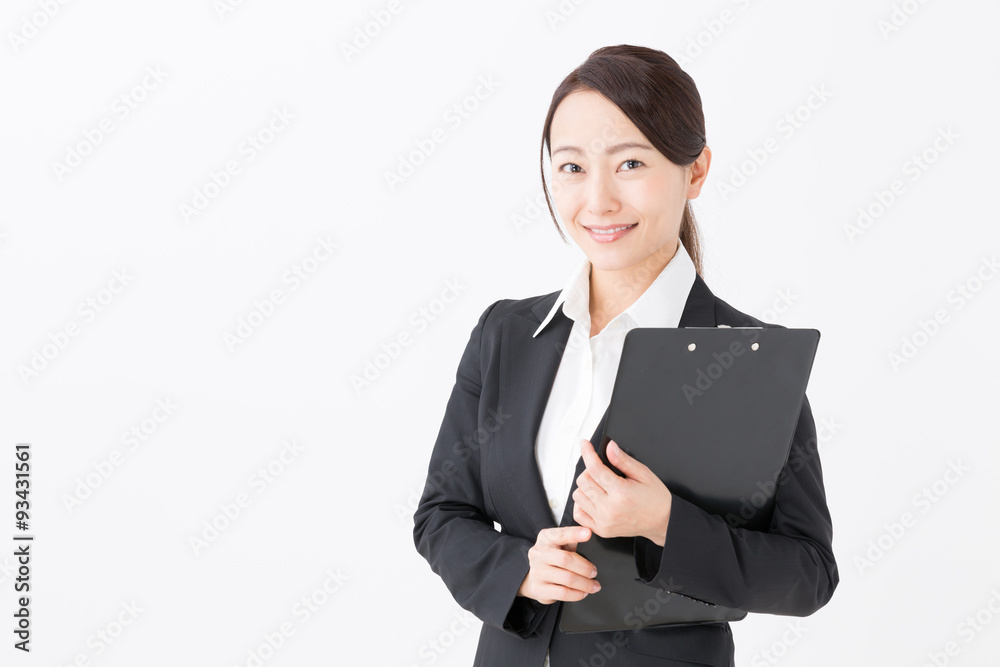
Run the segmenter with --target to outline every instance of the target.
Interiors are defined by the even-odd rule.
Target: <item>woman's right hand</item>
[[[600,590],[600,584],[593,578],[597,575],[596,567],[589,561],[575,552],[577,543],[589,540],[592,530],[581,526],[565,526],[539,530],[535,545],[528,550],[529,570],[517,592],[517,596],[534,599],[543,604],[550,604],[557,601],[578,601],[590,594]]]

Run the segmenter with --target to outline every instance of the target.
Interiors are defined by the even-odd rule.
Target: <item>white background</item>
[[[705,240],[705,279],[719,297],[761,319],[823,333],[808,391],[819,428],[841,583],[830,604],[805,620],[755,614],[734,625],[738,665],[923,665],[954,641],[947,665],[988,665],[1000,654],[1000,601],[996,336],[1000,287],[993,267],[1000,245],[996,210],[998,6],[991,2],[598,2],[405,2],[326,2],[160,3],[13,1],[3,8],[0,251],[0,542],[1,663],[49,665],[252,665],[264,646],[265,665],[470,665],[479,630],[413,548],[412,514],[462,351],[479,314],[498,298],[521,298],[558,290],[580,254],[560,240],[546,210],[537,210],[539,139],[548,102],[559,81],[599,46],[628,43],[660,48],[678,59],[700,87],[713,161],[707,185],[693,205]],[[32,445],[32,653],[13,650],[14,444]],[[408,341],[360,391],[351,382],[403,333]],[[422,163],[392,188],[385,177],[410,159]],[[759,167],[748,161],[771,137],[779,146]],[[295,631],[269,653],[265,639],[284,624]],[[283,297],[266,317],[253,314],[275,289]],[[881,213],[853,237],[860,208]],[[237,346],[226,342],[248,318],[255,323]],[[230,521],[224,513],[242,494],[251,501]],[[284,278],[296,266],[313,270],[299,285]],[[495,81],[495,90],[471,101],[481,78]],[[778,125],[790,113],[802,120],[791,136]],[[222,188],[219,173],[232,160],[240,169]],[[455,104],[471,109],[459,124],[447,121]],[[309,596],[319,601],[307,617],[296,605]],[[418,155],[437,127],[445,139]],[[450,280],[458,296],[438,310]],[[879,210],[894,180],[903,188]],[[254,475],[271,464],[269,484]],[[916,346],[900,365],[905,340]],[[921,154],[927,170],[911,171]]]

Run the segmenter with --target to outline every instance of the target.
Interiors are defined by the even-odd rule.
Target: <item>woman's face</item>
[[[620,109],[599,93],[587,90],[571,93],[560,102],[554,114],[550,130],[552,171],[551,188],[556,207],[569,234],[599,271],[616,271],[635,267],[658,251],[673,255],[686,200],[698,196],[711,160],[708,147],[693,165],[681,167],[671,162],[654,147]]]

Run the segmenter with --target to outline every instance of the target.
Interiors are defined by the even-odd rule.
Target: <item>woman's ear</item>
[[[697,198],[707,177],[711,161],[711,149],[706,145],[695,162],[686,167],[687,172],[687,198],[692,199]]]

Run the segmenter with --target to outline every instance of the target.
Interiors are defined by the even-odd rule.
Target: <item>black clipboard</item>
[[[776,327],[724,327],[636,328],[627,332],[602,436],[594,445],[603,462],[617,472],[605,453],[611,439],[657,474],[674,494],[727,521],[731,526],[766,531],[770,524],[777,484],[773,484],[787,460],[820,336],[819,330]],[[577,545],[576,552],[595,564],[603,588],[579,601],[563,602],[559,629],[565,633],[639,629],[647,627],[725,622],[743,619],[748,613],[658,589],[637,579],[632,537],[604,538],[595,535]]]

